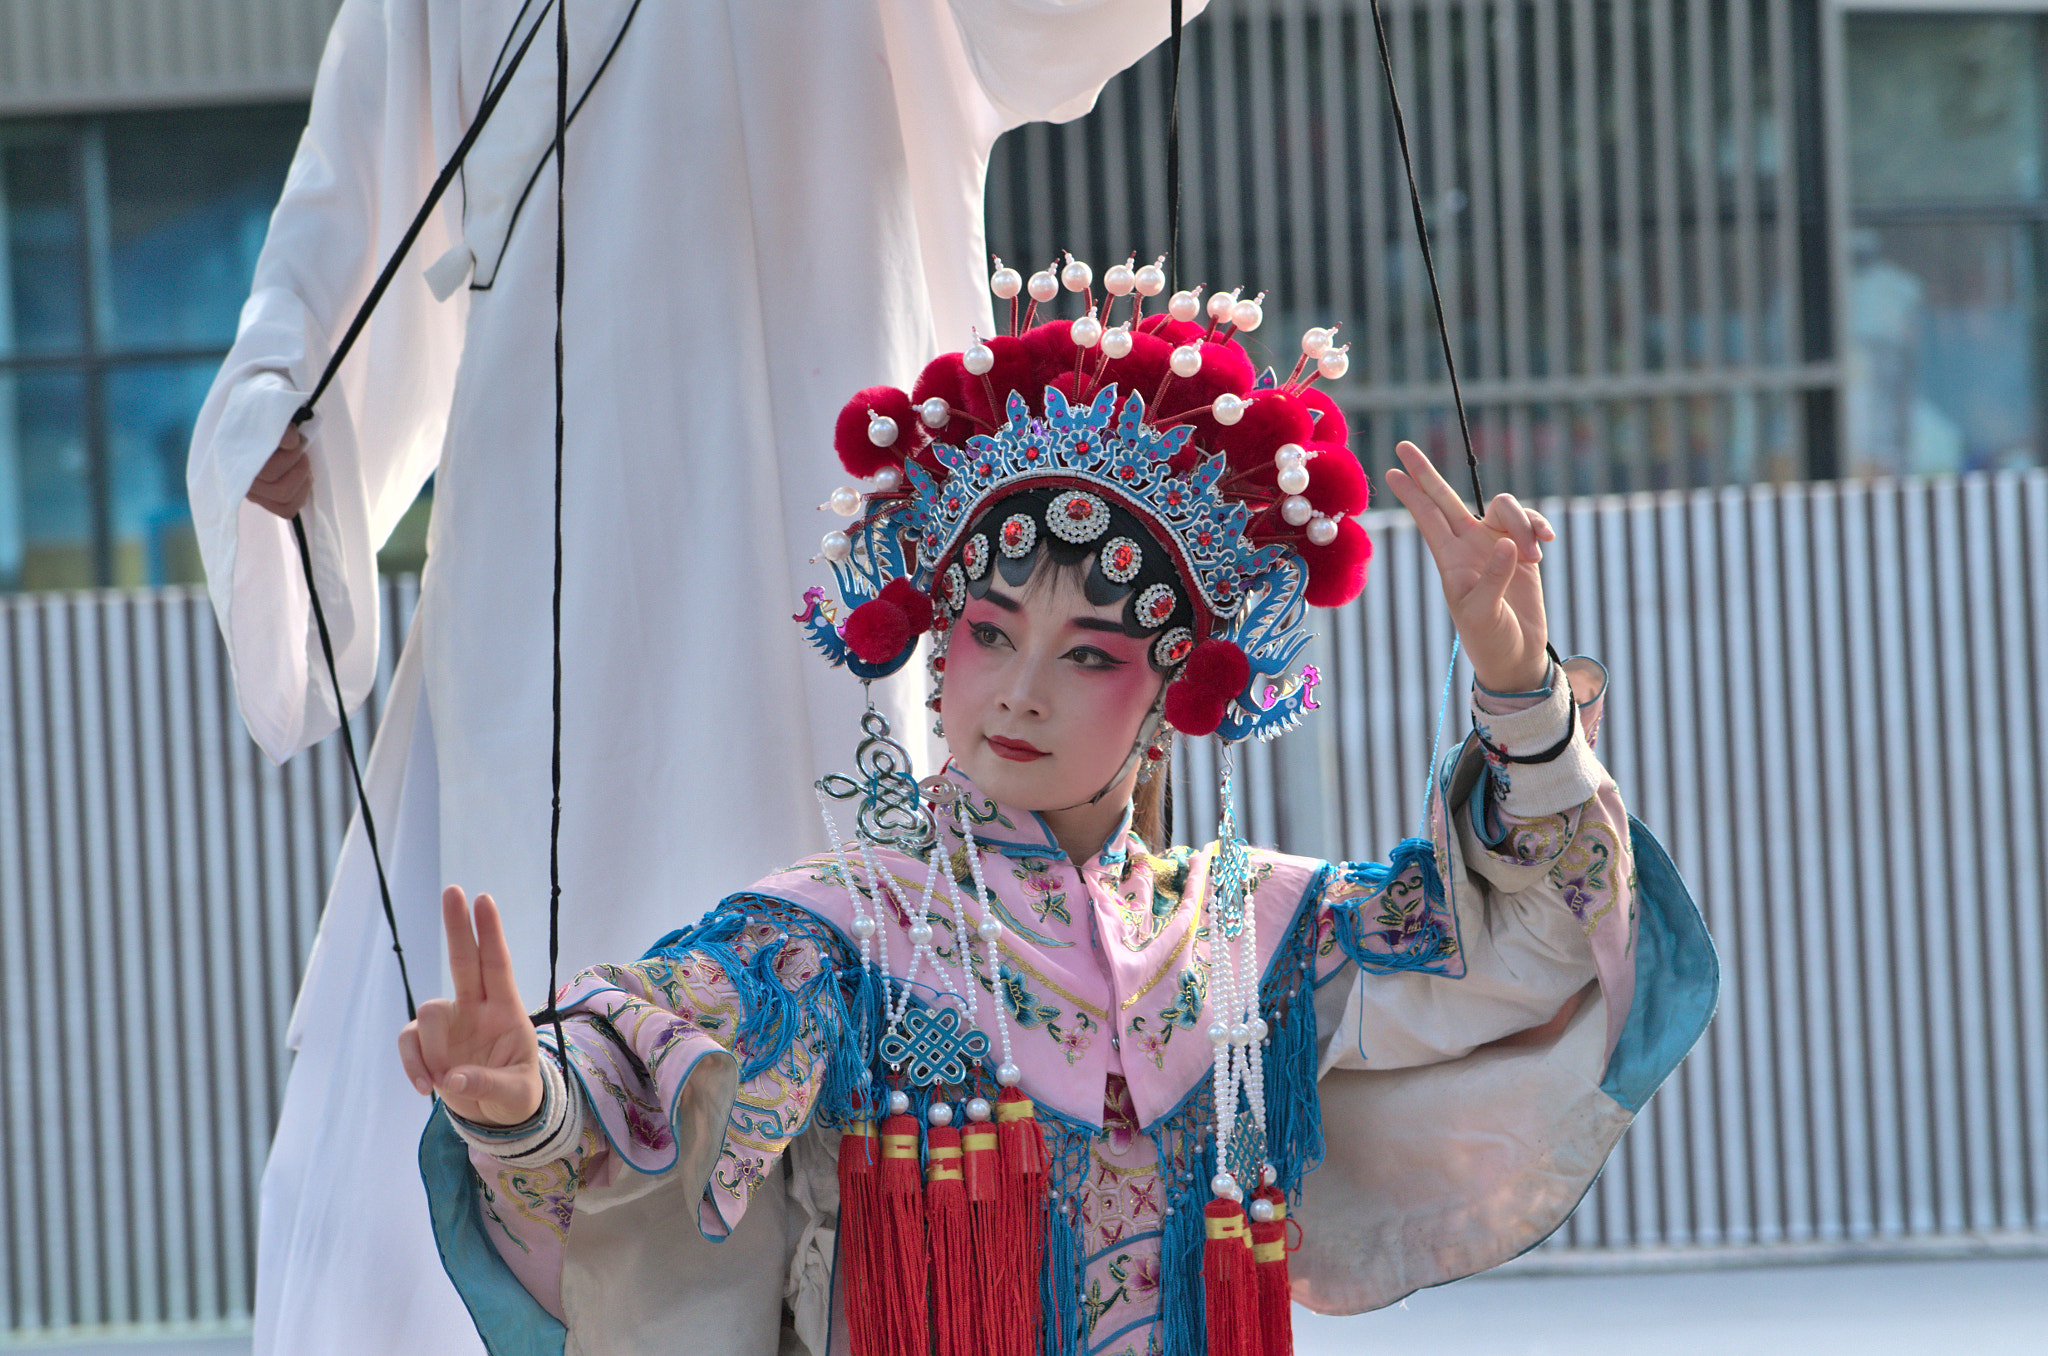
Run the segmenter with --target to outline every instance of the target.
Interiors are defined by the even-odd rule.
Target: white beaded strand
[[[982,915],[976,931],[986,943],[985,972],[989,982],[1001,1056],[997,1077],[1000,1085],[1015,1086],[1022,1076],[1012,1057],[1011,1037],[1001,988],[1000,955],[1001,922],[995,916],[981,865],[979,850],[973,840],[964,809],[956,801],[955,810],[956,829],[965,847]]]

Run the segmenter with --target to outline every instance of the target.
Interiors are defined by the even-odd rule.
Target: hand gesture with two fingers
[[[488,893],[476,897],[473,921],[463,889],[452,885],[443,892],[443,912],[455,992],[454,999],[432,999],[419,1004],[417,1017],[399,1033],[399,1052],[408,1077],[423,1095],[437,1090],[452,1113],[477,1124],[501,1126],[522,1124],[540,1109],[543,1088],[536,1034],[517,993],[510,953],[497,908]]]
[[[1422,450],[1406,440],[1396,448],[1403,467],[1386,473],[1389,487],[1411,515],[1434,558],[1456,629],[1481,686],[1499,692],[1525,692],[1541,688],[1549,671],[1547,626],[1538,565],[1542,555],[1541,543],[1555,539],[1555,531],[1541,514],[1524,506],[1511,494],[1496,495],[1487,505],[1484,518],[1475,518]]]

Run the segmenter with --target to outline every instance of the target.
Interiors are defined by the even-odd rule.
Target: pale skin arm
[[[1406,440],[1396,448],[1403,467],[1387,472],[1387,485],[1411,515],[1435,561],[1455,626],[1480,686],[1500,692],[1524,692],[1542,688],[1549,670],[1547,625],[1539,571],[1543,543],[1556,538],[1549,521],[1508,494],[1495,495],[1482,518],[1475,518],[1422,450]]]
[[[294,425],[286,430],[277,448],[259,471],[245,498],[283,519],[290,519],[301,511],[310,498],[312,486],[312,467],[304,439],[298,427]]]
[[[455,992],[453,999],[431,999],[418,1005],[418,1016],[401,1031],[397,1045],[407,1076],[422,1096],[438,1091],[451,1113],[480,1125],[505,1126],[521,1124],[538,1112],[543,1098],[537,1037],[516,990],[512,961],[497,908],[488,893],[477,896],[473,915],[462,888],[450,885],[443,893],[443,912]]]

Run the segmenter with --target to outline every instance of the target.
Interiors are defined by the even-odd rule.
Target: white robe
[[[908,381],[927,357],[991,329],[981,220],[986,157],[1006,127],[1085,113],[1105,81],[1167,35],[1164,0],[571,0],[572,77],[578,89],[627,12],[632,22],[568,134],[561,972],[638,953],[682,916],[807,851],[817,836],[809,782],[852,754],[859,686],[803,652],[794,613],[827,518],[813,508],[843,476],[829,446],[837,406],[861,385]],[[361,702],[376,667],[375,552],[430,473],[438,478],[419,610],[369,776],[418,994],[442,990],[435,885],[446,880],[494,892],[505,908],[525,999],[543,998],[548,880],[554,170],[549,163],[499,255],[487,207],[514,199],[536,166],[520,157],[521,129],[552,123],[552,16],[469,168],[427,229],[310,427],[316,489],[305,516],[348,705]],[[261,257],[237,338],[195,430],[187,481],[208,576],[250,732],[278,760],[326,735],[337,723],[288,526],[243,498],[476,108],[523,0],[345,0],[324,56],[307,128]],[[351,830],[292,1026],[298,1054],[263,1189],[256,1351],[459,1353],[477,1342],[433,1251],[412,1152],[427,1108],[402,1081],[392,1043],[403,1013],[364,842]],[[466,237],[490,286],[436,302],[422,272]],[[885,698],[900,731],[920,729],[918,695],[901,682]]]

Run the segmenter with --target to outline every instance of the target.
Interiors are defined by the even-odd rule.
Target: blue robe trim
[[[445,1106],[437,1100],[419,1144],[419,1165],[428,1196],[434,1234],[442,1263],[466,1306],[490,1356],[563,1356],[567,1328],[526,1291],[484,1232],[476,1178],[466,1142],[455,1132]]]
[[[1635,1114],[1696,1043],[1716,1009],[1720,976],[1718,958],[1698,909],[1673,863],[1658,840],[1639,820],[1629,816],[1630,838],[1636,877],[1636,993],[1601,1084],[1602,1091]]]

